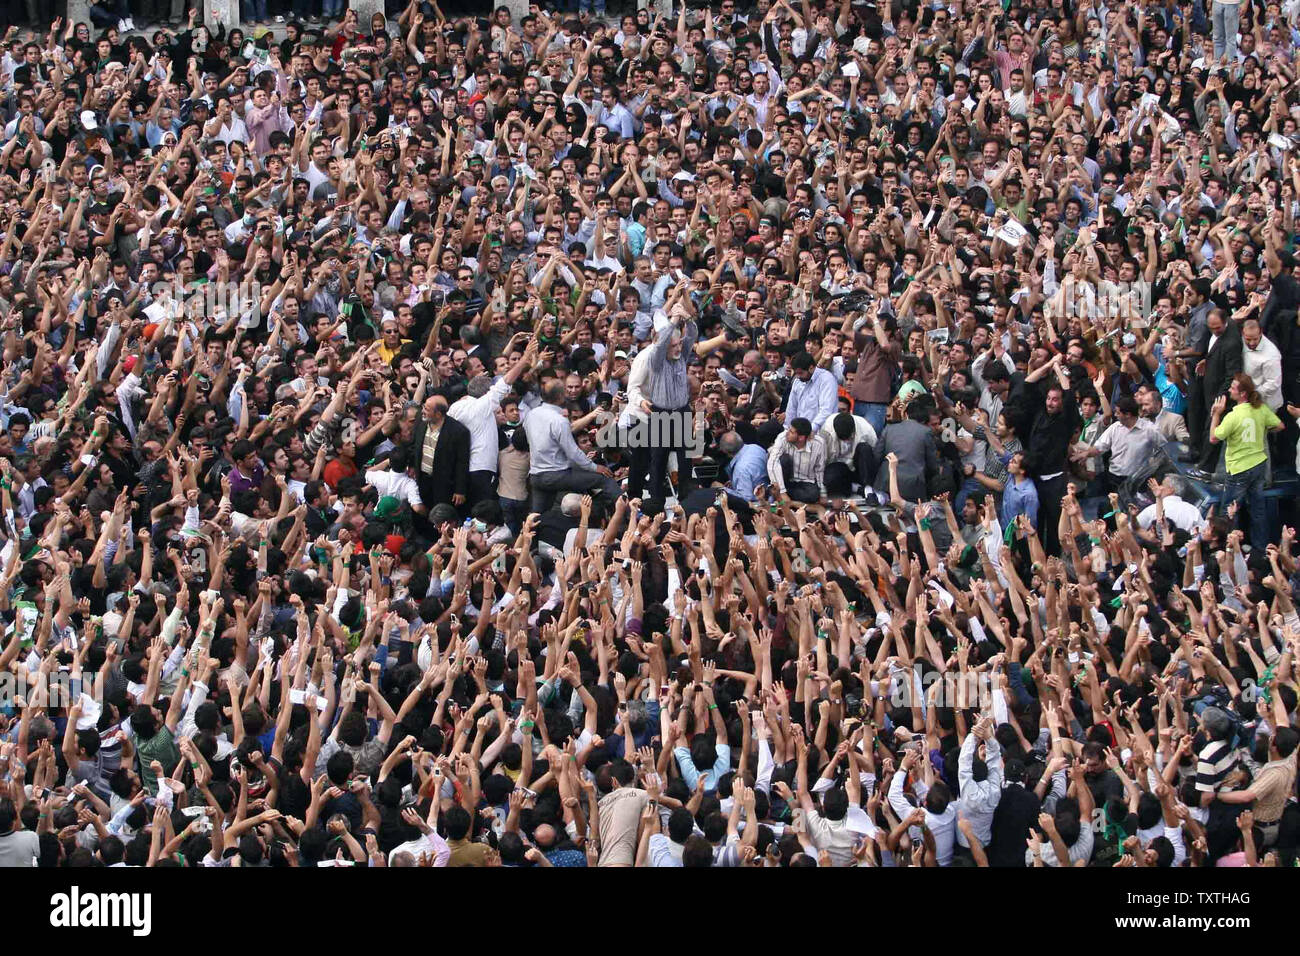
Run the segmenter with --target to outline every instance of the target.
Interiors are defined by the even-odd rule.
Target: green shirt
[[[1222,420],[1214,432],[1215,437],[1226,444],[1225,463],[1229,475],[1239,474],[1264,462],[1267,456],[1266,447],[1268,430],[1282,423],[1273,411],[1262,402],[1258,407],[1244,403],[1236,405]]]
[[[143,788],[150,796],[156,796],[158,786],[156,775],[150,767],[150,761],[157,760],[169,774],[182,757],[175,742],[173,733],[163,725],[154,736],[146,741],[141,740],[137,742],[137,753],[140,765],[140,772]]]

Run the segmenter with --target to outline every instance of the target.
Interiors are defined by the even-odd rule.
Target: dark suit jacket
[[[1241,371],[1243,367],[1243,352],[1240,333],[1235,321],[1228,319],[1224,329],[1206,356],[1206,368],[1203,383],[1207,404],[1212,403],[1217,396],[1226,392],[1233,375]]]
[[[937,473],[939,461],[933,435],[927,426],[909,419],[885,427],[881,445],[876,449],[881,462],[874,487],[879,494],[889,495],[889,466],[887,456],[891,451],[898,456],[898,478],[900,494],[908,501],[919,501],[927,496],[927,476]]]
[[[411,443],[408,447],[409,458],[416,471],[416,480],[424,506],[431,509],[438,504],[451,504],[452,495],[467,495],[470,435],[465,425],[447,416],[443,421],[436,445],[432,474],[424,471],[422,450],[428,424],[422,420],[416,426]]]

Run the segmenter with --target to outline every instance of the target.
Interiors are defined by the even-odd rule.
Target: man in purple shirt
[[[232,493],[259,489],[265,476],[265,470],[253,443],[247,440],[240,440],[233,446],[231,455],[234,465],[228,476]]]

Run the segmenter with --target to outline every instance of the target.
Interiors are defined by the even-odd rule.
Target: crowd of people
[[[0,866],[753,866],[1241,867],[1295,864],[1300,553],[1276,506],[1300,437],[1300,291],[1295,274],[1298,4],[1190,2],[739,0],[608,15],[603,6],[466,16],[418,0],[364,23],[340,4],[257,7],[250,21],[288,13],[283,29],[152,26],[167,10],[103,0],[89,25],[53,17],[3,37],[0,130],[0,539]]]

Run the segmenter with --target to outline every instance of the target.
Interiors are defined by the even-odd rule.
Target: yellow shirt
[[[400,347],[410,343],[410,339],[401,339],[399,345],[398,349],[390,349],[381,337],[375,350],[381,357],[386,364],[391,363],[394,357],[398,354]]]
[[[1275,413],[1263,401],[1258,407],[1246,403],[1238,404],[1222,419],[1214,434],[1216,438],[1225,443],[1225,465],[1229,475],[1239,474],[1264,462],[1267,457],[1267,436],[1269,429],[1281,424]]]

